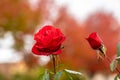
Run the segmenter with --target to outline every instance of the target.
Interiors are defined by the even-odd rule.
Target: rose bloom
[[[92,32],[94,33],[91,33],[87,39],[87,40],[92,48],[95,49],[100,49],[102,47],[103,43],[103,42],[100,38],[96,32]]]
[[[45,55],[56,54],[60,54],[61,52],[61,46],[64,40],[65,40],[65,36],[63,34],[60,30],[60,29],[54,27],[49,25],[45,26],[41,29],[34,35],[34,39],[36,42],[32,48],[32,52],[37,55]]]

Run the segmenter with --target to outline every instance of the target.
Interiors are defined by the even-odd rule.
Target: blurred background
[[[63,52],[59,55],[58,60],[58,65],[63,64],[61,68],[63,69],[65,68],[72,69],[77,71],[81,71],[86,74],[87,77],[88,75],[89,80],[113,80],[113,78],[114,74],[111,73],[109,69],[109,64],[106,60],[100,61],[97,60],[97,56],[96,51],[92,50],[88,43],[85,39],[91,32],[97,32],[100,36],[104,42],[104,43],[107,48],[107,55],[113,59],[116,55],[116,47],[120,39],[120,1],[118,0],[99,0],[101,1],[93,0],[73,0],[75,1],[67,0],[1,0],[0,3],[0,80],[37,80],[37,78],[41,72],[42,70],[43,72],[44,67],[52,69],[51,61],[49,56],[39,56],[39,57],[32,54],[31,50],[32,46],[34,43],[33,37],[35,32],[39,30],[41,26],[48,25],[48,24],[53,25],[56,27],[60,28],[67,38],[63,45],[64,45],[64,47]],[[105,77],[108,76],[107,78]]]

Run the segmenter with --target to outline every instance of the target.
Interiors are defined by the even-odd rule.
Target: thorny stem
[[[106,55],[106,59],[107,59],[110,64],[112,60],[107,56]],[[119,73],[120,73],[119,69],[116,67],[116,71]]]
[[[53,65],[54,74],[56,74],[56,62],[55,55],[52,55]]]
[[[104,58],[106,58],[109,63],[111,63],[113,61],[110,59],[111,58],[104,54],[104,53],[102,49],[100,48],[99,47],[99,51],[103,53],[103,54],[102,54]],[[119,73],[120,73],[119,69],[116,67],[116,71]]]

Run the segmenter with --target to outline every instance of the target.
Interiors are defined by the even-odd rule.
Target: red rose
[[[100,38],[96,32],[92,32],[94,33],[91,33],[87,39],[90,45],[93,49],[100,49],[102,46],[103,42]]]
[[[46,26],[45,26],[41,29],[35,34],[34,39],[36,42],[32,49],[32,52],[37,55],[44,55],[57,54],[61,53],[61,45],[65,39],[65,37],[59,29],[53,27],[53,26],[48,25]]]

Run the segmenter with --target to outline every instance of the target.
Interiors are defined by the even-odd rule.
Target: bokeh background
[[[66,36],[66,40],[63,44],[65,48],[64,48],[62,53],[58,56],[58,65],[62,64],[61,68],[63,69],[65,68],[72,69],[74,70],[83,72],[87,76],[89,80],[113,80],[114,79],[110,77],[115,75],[109,71],[109,64],[107,60],[99,61],[97,60],[97,56],[96,51],[92,50],[88,43],[85,39],[91,32],[97,32],[100,36],[104,42],[104,43],[107,48],[107,54],[112,60],[116,55],[116,47],[120,39],[120,1],[118,0],[99,0],[101,1],[93,0],[73,0],[75,1],[67,0],[1,0],[0,3],[0,80],[37,80],[37,78],[41,72],[44,68],[48,68],[52,69],[51,61],[49,56],[36,56],[32,54],[31,50],[32,46],[34,43],[33,37],[35,32],[37,32],[42,26],[47,25],[53,25],[56,27],[60,28],[62,31]],[[106,79],[105,75],[109,77]]]

